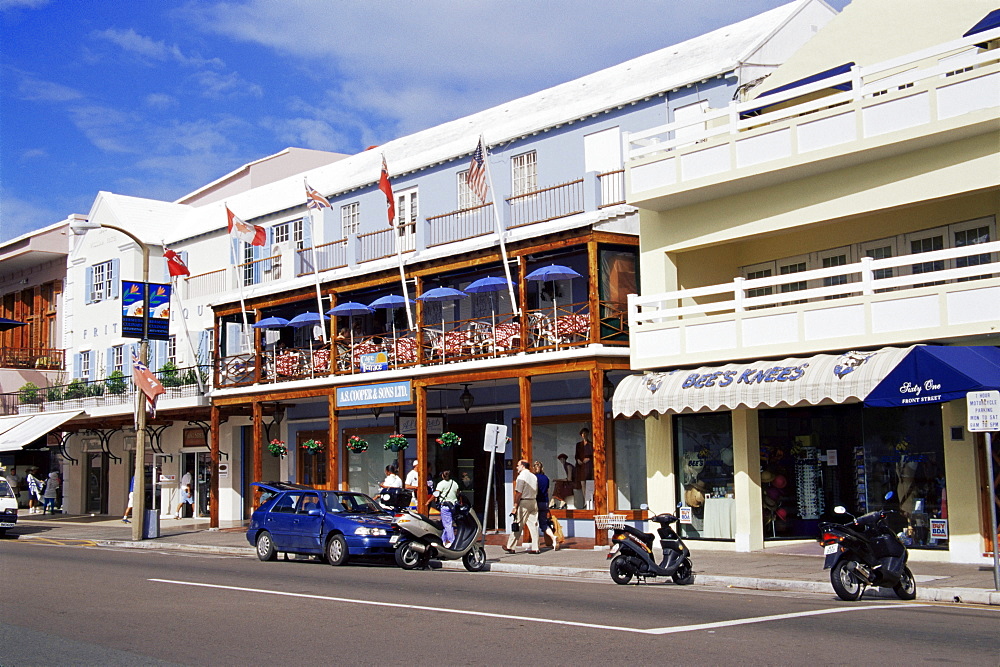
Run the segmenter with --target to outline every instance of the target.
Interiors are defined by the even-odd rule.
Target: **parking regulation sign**
[[[1000,391],[980,391],[967,393],[968,431],[973,432],[993,432],[1000,431]]]

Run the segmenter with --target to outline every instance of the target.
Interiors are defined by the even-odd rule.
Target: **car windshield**
[[[0,497],[13,497],[13,494],[11,488],[6,480],[0,477]]]
[[[331,492],[326,492],[324,495],[326,505],[330,511],[337,512],[366,513],[382,513],[383,511],[369,496],[359,493]]]

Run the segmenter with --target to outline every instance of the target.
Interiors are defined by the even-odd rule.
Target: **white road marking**
[[[290,597],[329,601],[370,606],[395,608],[402,609],[540,623],[651,635],[659,635],[727,627],[826,614],[889,609],[910,609],[916,607],[931,606],[922,604],[902,604],[864,605],[832,608],[810,611],[740,619],[691,625],[645,629],[563,620],[464,610],[448,609],[427,606],[365,600],[252,588],[173,580],[157,579],[148,579],[152,582]]]

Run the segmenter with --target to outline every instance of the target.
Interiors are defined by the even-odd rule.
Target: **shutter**
[[[186,266],[188,266],[188,255],[189,255],[188,251],[184,250],[179,253],[182,261],[185,265]],[[190,271],[190,266],[189,269]]]
[[[120,296],[120,258],[115,258],[111,260],[112,271],[111,280],[111,289],[112,291],[111,298],[116,299]]]
[[[97,378],[97,368],[99,364],[99,351],[96,349],[91,349],[90,354],[89,374],[86,379],[92,383]]]
[[[156,341],[152,341],[156,356],[157,362],[156,368],[159,368],[167,362],[167,341],[159,340]]]
[[[92,266],[85,267],[85,303],[88,304],[93,303],[93,273],[94,271]]]
[[[105,377],[107,378],[111,376],[115,369],[114,366],[114,359],[115,355],[114,353],[115,347],[111,347],[106,349],[106,354]]]
[[[199,336],[197,348],[197,364],[200,366],[209,366],[210,337],[212,332],[210,329],[206,329],[199,332]]]
[[[73,356],[73,379],[80,378],[81,374],[82,360],[82,355],[79,353],[75,353]]]
[[[302,226],[303,248],[312,248],[312,227],[310,218],[304,218],[302,221]]]

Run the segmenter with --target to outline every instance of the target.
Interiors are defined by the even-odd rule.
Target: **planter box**
[[[18,414],[32,414],[42,412],[42,404],[19,404],[18,409]]]

